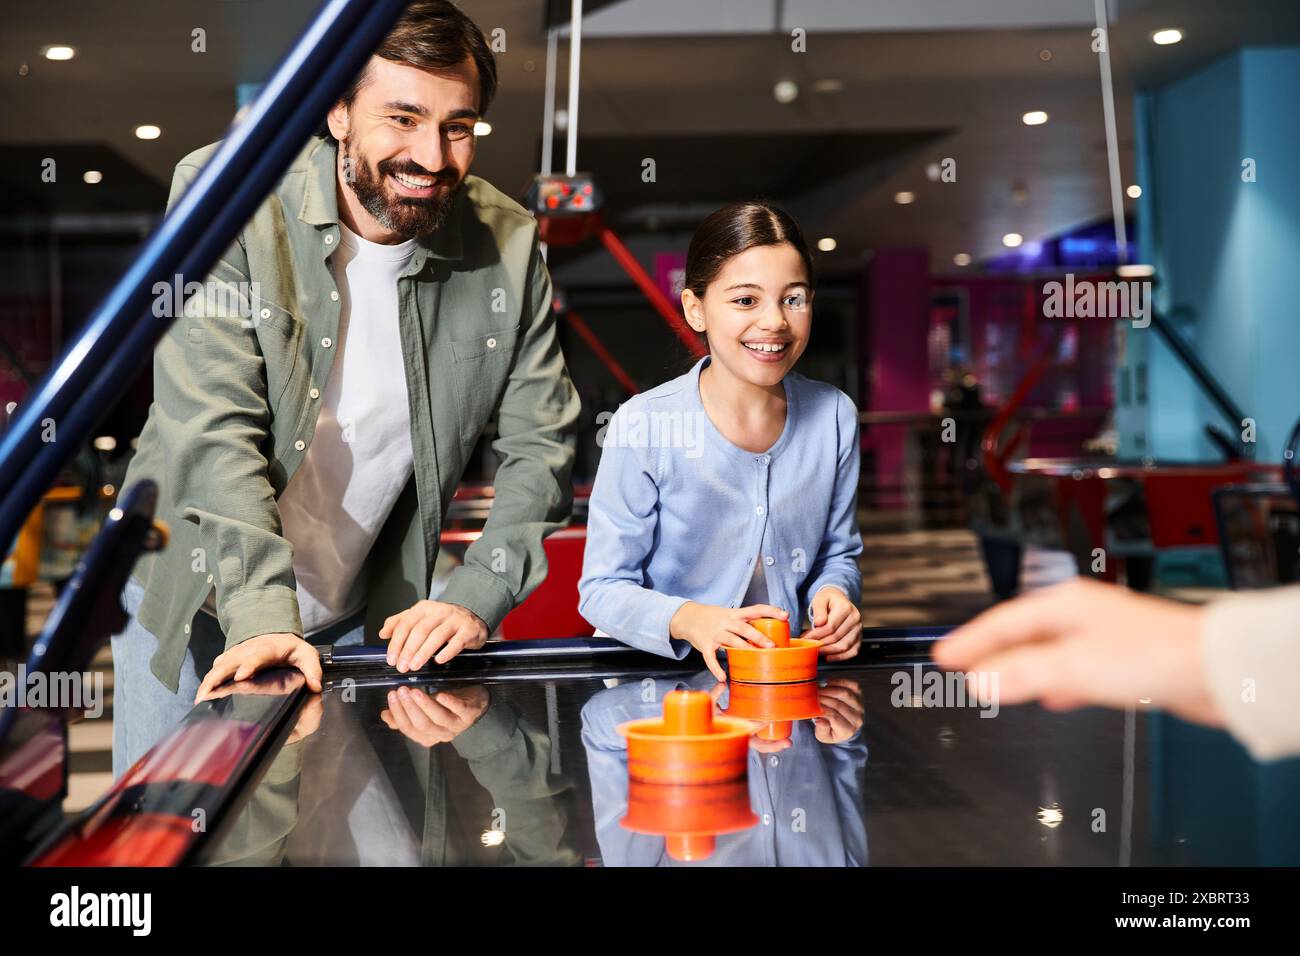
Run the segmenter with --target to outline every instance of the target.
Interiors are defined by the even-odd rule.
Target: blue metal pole
[[[90,436],[92,429],[150,357],[175,316],[155,317],[149,307],[155,282],[171,282],[176,274],[201,282],[272,188],[351,79],[358,73],[405,7],[406,0],[328,0],[271,77],[245,119],[231,128],[219,149],[147,241],[142,251],[32,395],[22,403],[0,443],[0,550],[5,549],[62,466]],[[55,441],[42,440],[45,421],[53,421]]]

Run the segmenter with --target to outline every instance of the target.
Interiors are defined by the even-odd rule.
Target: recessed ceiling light
[[[778,81],[775,85],[773,90],[773,94],[778,103],[785,104],[791,103],[797,98],[799,90],[797,85],[794,81],[786,79]]]
[[[1002,241],[1005,246],[1009,248],[1015,248],[1020,246],[1023,241],[1023,237],[1017,233],[1012,232],[1002,236]]]
[[[956,254],[953,258],[954,264],[959,267],[965,267],[971,264],[972,258],[969,254],[963,252]]]
[[[1142,278],[1154,275],[1154,266],[1150,264],[1135,263],[1129,264],[1119,265],[1116,270],[1118,276],[1125,278]]]
[[[1134,184],[1127,187],[1126,193],[1129,198],[1136,199],[1142,195],[1142,190],[1140,186],[1136,184]]]
[[[142,140],[153,140],[158,139],[161,135],[161,128],[155,125],[147,124],[136,127],[135,132],[135,136]]]
[[[117,443],[115,436],[109,435],[103,435],[95,438],[92,443],[94,448],[99,451],[110,452],[116,449]]]
[[[837,241],[832,237],[823,237],[817,241],[817,248],[823,252],[830,252],[835,250],[837,246]]]
[[[903,205],[912,204],[915,200],[915,194],[910,191],[898,191],[894,197],[894,201],[898,204]]]
[[[1045,111],[1037,110],[1023,113],[1022,120],[1025,125],[1033,126],[1045,124],[1048,120],[1048,115]]]
[[[99,184],[103,179],[103,175],[101,171],[95,170],[88,170],[83,173],[83,181],[88,184]]]
[[[486,136],[491,134],[492,130],[491,124],[485,121],[480,120],[475,122],[474,127],[474,134],[477,136]]]
[[[76,49],[69,45],[63,45],[49,45],[42,48],[41,53],[44,58],[53,61],[65,61],[73,59],[77,54]]]
[[[1158,45],[1171,45],[1179,42],[1184,38],[1181,30],[1174,28],[1165,28],[1154,32],[1151,36],[1152,42]]]

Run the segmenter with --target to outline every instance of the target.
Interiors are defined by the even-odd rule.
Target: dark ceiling
[[[925,246],[940,271],[962,250],[979,259],[999,252],[1005,231],[1039,239],[1110,214],[1110,194],[1098,62],[1090,47],[1093,4],[1083,0],[872,0],[619,0],[586,3],[578,166],[598,174],[626,228],[669,227],[699,214],[695,206],[754,195],[790,196],[809,234],[837,238],[836,260],[848,267],[873,247]],[[0,217],[44,199],[26,184],[40,176],[32,161],[48,152],[63,156],[56,210],[159,210],[172,167],[181,156],[222,136],[234,112],[236,85],[262,81],[312,15],[318,0],[46,0],[7,9],[0,44],[0,164],[7,195]],[[1132,96],[1139,90],[1174,81],[1247,44],[1300,44],[1300,0],[1110,0],[1111,39],[1122,179],[1134,181]],[[474,172],[516,195],[536,168],[543,107],[547,17],[562,19],[569,4],[536,0],[464,0],[463,7],[486,30],[503,29],[508,49],[498,54],[500,92],[489,117],[495,130],[479,144]],[[941,187],[926,179],[925,166],[946,156],[959,160],[959,182]],[[66,64],[41,60],[41,46],[55,42],[77,45],[80,56]],[[1148,37],[1158,26],[1180,26],[1187,37],[1174,47],[1156,47]],[[790,23],[812,22],[806,54],[791,50]],[[772,94],[777,80],[796,81],[800,95],[783,105]],[[82,162],[105,171],[101,186],[79,188]],[[131,133],[139,123],[156,123],[165,131],[159,140],[141,142]],[[1047,110],[1051,122],[1026,128],[1019,117],[1030,109]],[[641,159],[656,159],[657,183],[640,183]],[[206,52],[191,50],[191,30],[206,30]],[[562,44],[558,74],[562,107],[568,62]],[[893,204],[898,190],[915,192],[914,205]]]
[[[104,143],[59,141],[40,144],[0,144],[0,195],[4,196],[3,213],[5,217],[30,217],[63,214],[156,212],[166,204],[167,191],[157,179]],[[114,188],[107,189],[84,182],[82,173],[87,170],[99,170]],[[52,178],[44,174],[45,169],[52,169]]]

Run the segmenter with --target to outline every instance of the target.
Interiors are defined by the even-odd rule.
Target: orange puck
[[[783,648],[790,646],[790,632],[788,620],[769,618],[759,618],[751,621],[750,624],[763,635],[773,641],[776,647]]]
[[[815,640],[788,638],[788,645],[771,648],[748,647],[744,648],[725,647],[728,663],[728,672],[731,680],[752,683],[790,683],[813,680],[817,673],[819,644]],[[788,634],[788,626],[783,622],[776,622],[786,626]]]
[[[656,784],[711,784],[746,780],[747,774],[748,739],[759,728],[755,722],[712,714],[712,699],[703,691],[672,691],[664,697],[664,716],[625,722],[616,729],[626,739],[628,747],[628,772],[631,780]]]
[[[749,683],[734,680],[729,686],[729,705],[726,711],[727,716],[760,721],[763,725],[757,735],[760,739],[773,741],[789,739],[794,721],[822,716],[822,710],[818,697],[818,687],[815,681],[792,683]]]
[[[746,830],[757,824],[759,818],[751,809],[748,784],[743,780],[704,786],[685,786],[642,783],[634,779],[629,781],[627,813],[620,822],[622,827],[634,832],[665,837],[668,856],[681,861],[705,860],[714,852],[716,836]]]

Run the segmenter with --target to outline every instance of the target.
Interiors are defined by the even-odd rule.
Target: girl
[[[863,550],[855,516],[859,455],[856,407],[844,393],[791,371],[811,335],[812,261],[799,227],[787,213],[764,202],[730,204],[707,218],[689,244],[682,303],[688,324],[706,337],[710,352],[685,374],[622,404],[601,435],[602,453],[590,501],[583,575],[579,585],[581,614],[599,630],[631,646],[679,659],[696,647],[717,679],[726,680],[716,655],[721,647],[773,646],[749,621],[764,617],[790,618],[792,635],[805,618],[812,627],[800,636],[818,640],[828,661],[854,657],[860,642],[860,574],[854,558]]]

